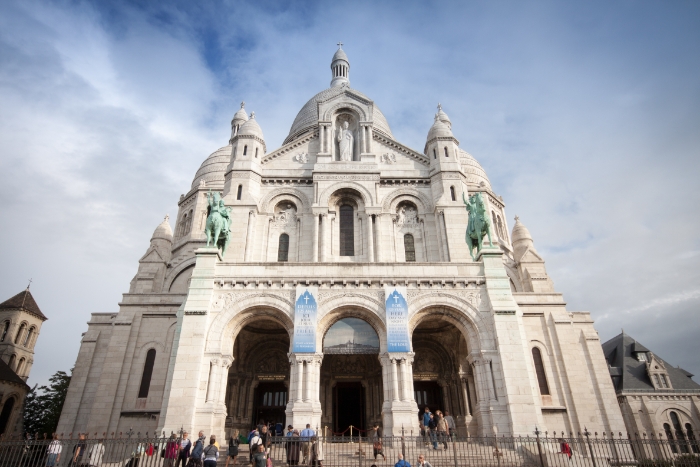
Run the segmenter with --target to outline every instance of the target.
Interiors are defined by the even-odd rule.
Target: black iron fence
[[[415,467],[421,455],[432,467],[453,466],[524,467],[700,467],[700,446],[695,439],[668,437],[664,434],[623,436],[606,433],[541,433],[537,431],[531,436],[456,437],[438,433],[378,438],[359,436],[336,436],[307,439],[296,437],[274,437],[266,450],[274,466],[299,465],[311,465],[313,453],[318,453],[324,466],[354,467],[393,466],[399,459],[399,455]],[[59,436],[56,440],[37,437],[0,438],[0,467],[64,467],[71,466],[118,467],[175,467],[178,447],[181,440],[177,435],[165,436],[134,433],[108,435]],[[240,444],[236,465],[248,465],[250,457],[248,444]],[[223,439],[218,465],[226,465],[228,452]],[[234,465],[231,458],[228,465]]]

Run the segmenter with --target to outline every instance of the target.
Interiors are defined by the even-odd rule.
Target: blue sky
[[[511,229],[515,213],[530,230],[558,291],[563,292],[570,310],[590,310],[603,341],[624,330],[669,361],[700,375],[700,291],[698,218],[700,159],[700,3],[694,2],[167,2],[61,2],[7,1],[0,3],[0,237],[0,298],[15,295],[33,278],[32,292],[49,319],[41,333],[30,383],[44,383],[55,370],[72,368],[90,312],[115,312],[153,232],[165,213],[175,216],[180,193],[187,191],[195,172],[206,156],[228,141],[230,120],[242,99],[255,114],[271,151],[282,143],[298,110],[309,98],[330,85],[330,60],[340,39],[351,61],[350,84],[372,98],[385,114],[397,140],[421,151],[438,101],[451,118],[456,138],[486,169],[496,193],[504,197]]]

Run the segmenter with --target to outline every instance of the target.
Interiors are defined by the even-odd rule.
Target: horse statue
[[[230,215],[231,208],[226,207],[224,202],[219,193],[215,192],[212,196],[211,191],[206,195],[208,204],[207,211],[207,218],[205,228],[205,232],[207,239],[207,248],[211,244],[215,247],[221,249],[221,255],[224,255],[231,238],[230,229],[231,222]]]
[[[469,248],[472,259],[476,260],[472,249],[476,248],[478,254],[483,247],[483,239],[484,235],[488,235],[489,246],[493,246],[490,233],[491,222],[487,214],[484,202],[481,193],[477,192],[469,197],[468,201],[462,192],[463,201],[469,214],[465,240]]]

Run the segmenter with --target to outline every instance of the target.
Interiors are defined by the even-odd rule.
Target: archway
[[[476,400],[476,393],[471,368],[467,362],[468,348],[466,339],[461,331],[440,316],[433,315],[428,319],[424,319],[413,329],[412,342],[415,355],[413,364],[414,396],[419,409],[418,415],[421,420],[426,406],[433,414],[437,409],[451,414],[455,422],[459,434],[463,435],[468,432],[472,434],[478,433],[477,420],[473,417]]]
[[[323,412],[321,424],[336,433],[346,432],[351,425],[355,429],[366,430],[372,423],[381,423],[381,411],[383,400],[382,372],[378,357],[380,346],[379,338],[375,329],[367,322],[359,318],[347,317],[338,320],[329,328],[323,339],[323,350],[324,356],[320,374],[321,384],[320,400]]]
[[[290,367],[287,355],[290,345],[289,332],[276,321],[266,316],[254,320],[245,325],[236,336],[233,347],[234,360],[229,370],[226,399],[227,410],[226,427],[227,436],[236,429],[245,434],[251,427],[264,424],[280,432],[285,423],[285,410],[288,398]]]

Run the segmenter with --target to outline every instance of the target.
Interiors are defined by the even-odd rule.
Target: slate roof
[[[637,359],[636,352],[650,352],[646,347],[639,343],[632,337],[623,332],[602,344],[604,354],[610,368],[610,372],[617,393],[639,391],[653,391],[654,387],[646,371],[646,363]],[[655,357],[663,362],[674,390],[700,390],[700,385],[692,380],[692,374],[682,369],[673,366],[654,353]],[[648,359],[651,356],[647,354]]]
[[[30,389],[28,385],[11,369],[7,363],[0,359],[0,381],[3,381],[11,383],[18,384],[28,389]]]
[[[44,321],[48,319],[41,311],[28,288],[18,294],[0,304],[0,311],[5,310],[14,310],[19,309],[35,315]]]

